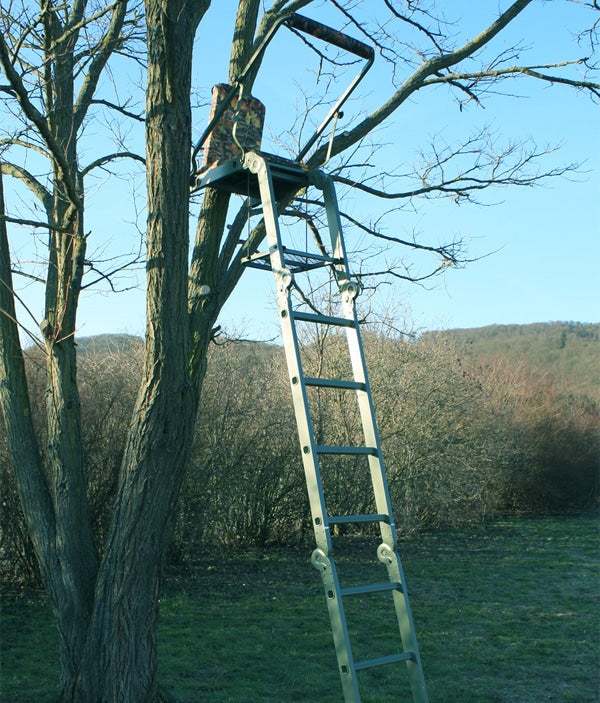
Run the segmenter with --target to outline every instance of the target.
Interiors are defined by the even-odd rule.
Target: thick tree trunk
[[[78,222],[72,224],[74,232],[53,233],[52,237],[60,240],[51,247],[60,254],[57,258],[56,294],[52,306],[46,310],[47,327],[43,328],[47,359],[47,418],[48,436],[47,457],[48,469],[52,478],[55,525],[55,554],[51,556],[60,564],[62,593],[56,611],[60,640],[61,666],[61,689],[68,690],[79,669],[79,663],[91,614],[98,566],[87,493],[87,476],[84,453],[80,403],[77,381],[77,362],[74,336],[85,240],[78,230]]]
[[[151,703],[159,699],[156,639],[161,570],[180,486],[192,443],[197,397],[190,376],[190,341],[187,301],[189,235],[188,226],[189,174],[191,134],[190,95],[192,48],[199,3],[147,1],[148,48],[147,149],[148,222],[147,229],[147,323],[144,374],[123,459],[113,520],[98,576],[93,611],[79,673],[67,700],[79,703]]]

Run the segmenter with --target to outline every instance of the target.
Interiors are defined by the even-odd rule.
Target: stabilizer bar
[[[284,22],[287,26],[291,28],[312,36],[358,56],[366,60],[372,60],[374,57],[374,51],[372,47],[352,37],[321,23],[302,15],[293,12]]]

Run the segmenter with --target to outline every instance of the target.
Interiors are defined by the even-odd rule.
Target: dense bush
[[[512,460],[505,470],[498,502],[499,510],[519,514],[553,514],[571,512],[597,506],[599,497],[600,441],[600,418],[598,405],[587,396],[575,395],[563,384],[556,384],[545,374],[533,372],[523,365],[511,365],[501,358],[481,371],[481,375],[493,390],[490,402],[504,406],[504,422],[507,435],[506,445],[512,444]]]
[[[204,384],[190,469],[183,487],[173,549],[173,557],[187,558],[208,545],[259,544],[288,541],[298,534],[302,517],[306,514],[302,468],[298,456],[295,423],[282,356],[278,348],[232,342],[214,349],[210,361],[210,369]]]
[[[494,512],[498,487],[506,462],[502,419],[490,407],[485,386],[466,361],[458,356],[454,346],[445,340],[432,337],[409,344],[381,337],[369,340],[373,384],[385,459],[398,522],[406,531],[425,526],[454,525],[481,521]]]
[[[598,503],[599,414],[596,404],[585,396],[575,396],[543,375],[497,356],[483,366],[448,337],[429,334],[414,342],[386,333],[366,329],[364,339],[396,522],[402,532],[482,521],[497,513],[546,514],[586,509]],[[229,342],[212,348],[198,419],[196,440],[179,507],[170,558],[176,562],[188,561],[207,548],[298,542],[310,535],[310,521],[286,366],[281,348],[269,345]],[[124,440],[137,389],[141,359],[138,343],[119,348],[83,348],[79,371],[90,499],[99,548],[104,540],[111,513]],[[19,504],[2,431],[0,435],[0,569],[0,580],[32,584],[39,576]],[[317,443],[350,444],[363,440],[353,391],[314,388],[309,397]],[[322,460],[322,473],[330,512],[358,513],[372,510],[369,470],[345,458]],[[323,330],[303,339],[303,363],[307,375],[349,376],[349,363],[345,341],[340,331]],[[43,443],[44,359],[32,351],[28,362],[34,417]]]

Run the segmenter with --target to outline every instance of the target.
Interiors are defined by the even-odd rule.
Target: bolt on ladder
[[[345,702],[356,703],[360,701],[357,671],[399,662],[405,662],[414,703],[427,703],[427,694],[401,561],[396,549],[396,533],[369,383],[355,302],[359,287],[350,274],[333,180],[321,171],[307,171],[296,162],[274,161],[259,152],[247,152],[238,164],[248,173],[255,175],[264,219],[268,250],[248,255],[246,262],[250,265],[271,270],[275,278],[279,313],[316,543],[311,561],[322,576]],[[344,604],[346,598],[385,592],[391,593],[402,647],[400,652],[389,652],[377,657],[357,660],[353,656]],[[290,188],[299,189],[313,185],[322,192],[331,243],[331,252],[318,254],[287,248],[283,245],[277,206],[277,193]],[[386,582],[341,587],[332,552],[332,527],[363,523],[378,524],[381,540],[376,556],[387,568]],[[349,446],[316,443],[307,388],[336,389],[355,392],[365,445]],[[320,463],[328,456],[341,456],[360,461],[367,461],[373,493],[374,512],[358,514],[332,514],[328,511]],[[345,330],[353,380],[304,375],[297,324],[332,326]],[[324,315],[295,307],[292,295],[295,273],[328,266],[334,278],[341,298],[340,315]]]

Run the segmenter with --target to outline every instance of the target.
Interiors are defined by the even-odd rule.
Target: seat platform
[[[207,187],[211,187],[230,193],[244,195],[254,199],[260,199],[260,195],[257,176],[249,171],[245,166],[242,155],[229,160],[211,165],[199,171],[193,176],[192,191],[196,191]],[[276,200],[281,198],[309,184],[309,178],[310,170],[303,164],[274,155],[263,152],[253,152],[265,159],[271,174]]]

